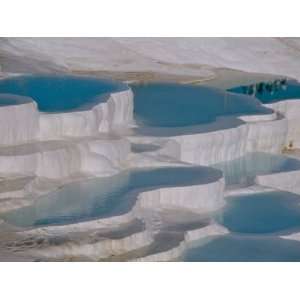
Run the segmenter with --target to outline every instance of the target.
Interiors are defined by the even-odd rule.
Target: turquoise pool
[[[26,96],[32,98],[37,102],[39,110],[45,112],[63,112],[75,110],[82,110],[96,103],[107,101],[105,96],[109,93],[124,90],[128,88],[125,84],[108,80],[101,80],[96,78],[80,76],[46,75],[32,75],[30,76],[18,76],[0,80],[0,94],[10,94]]]
[[[253,152],[255,153],[250,153],[240,158],[230,161],[219,163],[211,166],[222,171],[224,175],[225,181],[227,186],[234,185],[238,185],[245,186],[254,184],[255,175],[259,175],[275,173],[287,171],[300,170],[300,160],[291,158],[283,155],[265,153],[261,152]]]
[[[110,217],[116,215],[120,215],[129,211],[135,203],[139,191],[150,190],[159,187],[178,186],[202,184],[212,182],[218,180],[222,175],[220,171],[205,167],[173,167],[168,168],[163,168],[125,172],[114,176],[105,178],[88,180],[67,185],[58,190],[36,200],[32,206],[24,207],[0,216],[4,220],[11,224],[23,227],[73,223],[92,219]]]
[[[266,192],[233,196],[226,199],[227,204],[223,210],[217,218],[218,221],[232,232],[247,234],[253,234],[276,233],[280,231],[298,229],[300,228],[300,196],[292,193],[281,191],[276,191],[272,192]]]
[[[253,101],[253,97],[226,92],[213,88],[200,86],[164,83],[152,83],[154,84],[136,85],[131,86],[134,93],[134,111],[135,117],[141,126],[156,127],[180,127],[189,126],[212,122],[219,116],[251,114],[267,114],[273,111],[262,106],[259,101]]]
[[[185,252],[182,260],[192,262],[198,261],[217,262],[293,262],[300,261],[300,242],[273,237],[259,236],[248,237],[232,235],[217,237],[206,243],[195,244],[192,248]]]
[[[19,105],[21,104],[28,103],[31,101],[30,99],[26,97],[13,95],[11,94],[1,94],[0,92],[0,107],[3,106]]]
[[[229,89],[230,92],[234,92],[240,94],[248,94],[250,91],[258,99],[263,103],[270,103],[277,102],[282,100],[291,99],[300,99],[300,82],[293,80],[287,80],[284,85],[269,85],[262,88],[257,91],[257,87],[255,92],[251,86],[242,86],[236,87]]]

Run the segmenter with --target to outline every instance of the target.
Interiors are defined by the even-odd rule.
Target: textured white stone
[[[97,139],[97,140],[77,142],[58,142],[36,143],[13,147],[0,148],[0,172],[3,176],[13,174],[21,174],[31,176],[35,175],[41,177],[56,179],[69,177],[81,173],[86,173],[95,176],[108,176],[117,173],[121,167],[121,164],[130,151],[130,146],[128,141],[124,140],[104,140]]]
[[[300,63],[298,57],[300,46],[299,39],[295,38],[195,38],[168,38],[159,37],[155,38],[1,38],[0,43],[1,63],[2,71],[35,73],[49,71],[99,71],[103,70],[116,71],[151,71],[163,73],[184,74],[205,77],[211,77],[215,75],[217,68],[223,68],[236,69],[251,72],[275,74],[294,77],[300,79]],[[196,64],[199,68],[187,68],[192,64]]]
[[[288,131],[286,139],[286,145],[293,144],[293,147],[298,148],[300,147],[300,123],[299,119],[300,111],[300,99],[287,99],[289,100],[284,100],[277,102],[269,104],[265,104],[265,106],[269,107],[282,114],[287,119],[288,123]]]
[[[39,115],[37,109],[36,103],[31,100],[30,98],[13,95],[0,94],[0,99],[2,97],[7,98],[11,98],[19,103],[14,105],[2,106],[0,104],[0,146],[7,145],[13,145],[20,144],[36,140],[39,130]]]
[[[45,249],[36,249],[28,252],[31,255],[45,258],[58,259],[63,259],[75,257],[85,257],[96,260],[108,258],[112,256],[121,255],[128,252],[141,248],[148,246],[153,242],[153,237],[150,232],[146,231],[135,233],[119,239],[105,239],[92,243],[87,243],[83,244],[71,242],[67,242],[61,245],[57,246],[52,246]]]
[[[225,205],[223,198],[224,184],[224,179],[222,178],[214,182],[190,186],[166,188],[161,188],[151,191],[143,192],[139,195],[137,204],[139,209],[153,210],[157,209],[161,210],[168,209],[190,210],[196,213],[203,214],[209,214]]]
[[[244,155],[248,152],[263,152],[280,153],[285,145],[288,128],[288,123],[285,118],[279,117],[273,120],[266,120],[264,115],[262,116],[256,116],[256,121],[252,118],[249,123],[241,122],[237,122],[231,117],[223,117],[210,124],[195,126],[189,128],[190,132],[176,135],[176,129],[171,132],[175,135],[169,136],[143,135],[134,135],[128,138],[133,142],[161,144],[167,141],[173,141],[172,148],[166,148],[162,147],[157,153],[163,153],[178,160],[192,164],[203,165],[209,165],[238,158]]]
[[[224,235],[229,233],[229,230],[223,226],[218,224],[212,223],[214,224],[211,224],[202,228],[191,230],[187,231],[185,234],[185,241],[188,243],[194,242],[204,238],[213,236]]]
[[[39,136],[41,140],[60,139],[66,137],[80,137],[97,135],[98,133],[107,132],[119,127],[127,127],[133,124],[133,92],[129,89],[124,91],[113,93],[107,96],[108,97],[106,102],[98,104],[91,108],[86,110],[63,113],[48,114],[44,113],[40,113],[40,129]]]
[[[134,261],[144,262],[165,261],[169,261],[176,260],[182,256],[187,249],[191,246],[193,242],[215,236],[219,236],[224,235],[230,233],[227,229],[220,225],[216,224],[212,224],[198,229],[190,230],[185,232],[184,239],[180,242],[179,242],[177,246],[166,251],[155,253],[150,255],[135,259]]]
[[[296,170],[294,171],[290,171],[277,173],[273,174],[261,175],[256,176],[255,182],[260,185],[286,191],[297,194],[300,194],[300,170]]]

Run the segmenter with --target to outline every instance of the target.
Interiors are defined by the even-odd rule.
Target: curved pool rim
[[[90,110],[97,105],[102,103],[106,103],[111,94],[119,93],[131,89],[125,82],[118,81],[91,76],[67,74],[30,74],[26,75],[11,76],[0,79],[0,94],[3,98],[6,95],[23,98],[24,97],[30,99],[37,104],[38,110],[42,113],[52,114],[53,113],[65,113]],[[50,103],[48,97],[50,92],[57,95],[53,96],[54,102]],[[70,101],[65,101],[69,98],[74,100]],[[46,92],[46,96],[41,94]]]
[[[98,178],[88,179],[83,181],[71,183],[64,186],[60,189],[49,193],[36,199],[32,205],[19,208],[3,214],[0,218],[9,224],[22,228],[25,228],[76,224],[95,220],[111,218],[124,215],[130,212],[133,208],[138,200],[139,194],[143,192],[152,191],[163,188],[170,188],[203,185],[215,182],[222,178],[222,172],[216,169],[204,166],[197,166],[177,167],[174,166],[170,167],[146,168],[139,168],[125,171],[111,177]],[[65,215],[51,216],[47,204],[57,204],[64,193],[69,197],[70,191],[74,191],[73,187],[77,198],[71,206],[77,205],[76,200],[85,205],[84,207],[80,207],[80,214],[74,215]],[[31,214],[39,211],[39,204],[43,210],[43,205],[46,205],[48,217],[39,218]],[[24,224],[20,217],[25,215],[28,210],[31,224]],[[89,189],[91,195],[86,201],[82,201],[82,191]],[[102,195],[101,184],[107,188],[111,196],[106,194]],[[124,181],[119,179],[125,176]],[[56,211],[57,207],[51,208]],[[67,205],[71,205],[68,200]],[[109,180],[113,180],[112,184]],[[146,179],[143,183],[144,178]]]
[[[219,131],[238,127],[247,123],[242,117],[250,117],[254,116],[261,120],[272,119],[274,115],[274,109],[263,106],[260,101],[254,102],[252,97],[226,91],[214,87],[165,82],[153,82],[145,84],[130,84],[130,87],[134,94],[134,116],[137,126],[132,129],[132,134],[138,136],[164,137],[188,135]],[[203,110],[209,102],[208,116],[205,116],[206,112]],[[208,96],[212,96],[214,101],[207,101]],[[168,97],[164,97],[164,93],[168,93],[171,92]],[[173,101],[175,96],[179,97]],[[175,91],[179,90],[179,94]]]

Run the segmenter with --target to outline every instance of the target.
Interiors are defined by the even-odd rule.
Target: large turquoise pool
[[[231,115],[260,114],[272,113],[272,111],[264,107],[257,101],[253,101],[252,97],[227,92],[213,88],[200,86],[164,83],[152,83],[154,84],[136,85],[131,86],[134,93],[134,111],[136,120],[143,126],[156,127],[179,127],[195,125],[212,122],[219,116]]]
[[[56,224],[61,224],[74,223],[91,219],[108,217],[116,215],[120,215],[129,211],[135,203],[139,191],[149,190],[161,187],[192,185],[208,183],[218,180],[222,175],[220,171],[205,167],[173,167],[168,168],[163,168],[125,172],[114,176],[105,178],[88,180],[67,185],[58,190],[36,200],[34,204],[30,206],[22,208],[0,216],[4,220],[11,224],[23,227]]]
[[[104,80],[90,77],[78,76],[48,75],[33,75],[29,76],[18,76],[0,80],[0,94],[12,94],[25,96],[33,98],[37,102],[39,110],[45,112],[61,112],[84,109],[96,103],[106,101],[106,95],[112,92],[123,90],[129,88],[125,84],[108,80]]]

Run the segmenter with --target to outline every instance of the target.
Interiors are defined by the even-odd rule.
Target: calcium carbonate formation
[[[106,260],[161,261],[177,259],[193,241],[227,233],[227,229],[212,222],[209,216],[224,206],[225,185],[222,173],[206,166],[236,159],[250,152],[279,153],[291,143],[298,148],[300,144],[298,122],[297,117],[300,111],[300,100],[287,100],[266,105],[273,110],[272,113],[236,117],[228,116],[219,117],[213,123],[191,126],[183,129],[151,129],[143,133],[135,131],[137,127],[133,115],[133,93],[127,85],[125,88],[105,94],[105,100],[99,96],[90,106],[65,112],[40,112],[36,100],[27,96],[7,93],[0,94],[0,212],[4,214],[33,204],[35,199],[61,189],[66,185],[97,177],[107,177],[138,168],[183,167],[203,166],[203,176],[194,184],[186,183],[182,186],[157,186],[133,190],[126,196],[134,198],[133,205],[125,212],[105,217],[61,224],[53,224],[24,228],[11,225],[3,219],[1,225],[15,233],[13,242],[6,241],[4,247],[13,252],[17,250],[28,259],[66,260],[71,259]],[[256,184],[300,194],[298,179],[300,170],[272,174],[258,175],[255,180]],[[177,225],[179,219],[182,224]]]

